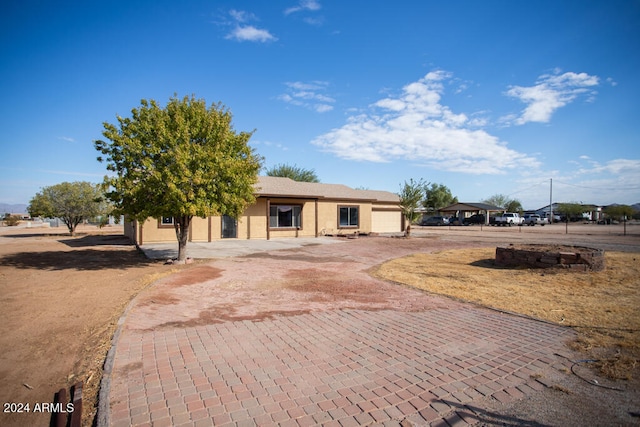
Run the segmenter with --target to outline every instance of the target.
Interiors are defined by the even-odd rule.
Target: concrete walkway
[[[367,269],[385,259],[427,249],[412,244],[436,245],[425,238],[406,243],[397,238],[376,241],[346,242],[334,245],[305,246],[299,250],[271,252],[259,257],[215,261],[210,278],[163,282],[155,294],[138,296],[125,315],[107,361],[101,399],[99,426],[269,426],[450,425],[461,426],[481,423],[492,415],[482,410],[487,398],[507,404],[549,387],[560,370],[568,373],[571,362],[557,353],[572,356],[563,343],[575,336],[573,330],[430,295],[384,282],[382,295],[396,291],[396,296],[383,308],[307,309],[293,310],[250,320],[206,317],[236,310],[232,297],[241,291],[257,297],[259,292],[271,292],[284,297],[289,294],[266,287],[246,290],[251,282],[261,280],[255,272],[270,265],[268,283],[276,283],[277,273],[317,266],[318,275],[337,267],[343,273],[357,271],[347,278],[349,282],[364,284]],[[533,420],[510,418],[513,425],[529,424]],[[405,300],[415,304],[407,310],[400,307]],[[286,243],[279,240],[259,243],[274,245]],[[226,291],[232,303],[220,301]],[[309,301],[318,301],[319,294],[312,293]],[[336,242],[331,239],[312,239],[318,241]]]
[[[187,256],[196,259],[204,259],[223,258],[247,255],[260,252],[300,248],[311,245],[332,244],[343,242],[344,240],[326,237],[320,237],[316,238],[281,238],[268,240],[230,239],[224,239],[213,242],[189,242],[187,248]],[[139,246],[149,259],[172,259],[177,257],[178,253],[178,245],[176,241],[172,243],[151,243]]]

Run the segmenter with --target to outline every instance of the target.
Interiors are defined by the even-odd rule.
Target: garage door
[[[372,211],[372,231],[380,233],[395,232],[401,232],[401,213],[398,211]]]

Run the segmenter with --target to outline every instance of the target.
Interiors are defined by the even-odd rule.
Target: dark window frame
[[[337,220],[338,228],[343,229],[354,229],[359,228],[360,220],[360,205],[338,205],[338,215]],[[347,225],[343,224],[341,220],[341,214],[343,209],[346,209],[347,219]],[[355,226],[352,222],[353,218],[352,210],[355,210],[355,216],[356,222]]]
[[[175,221],[174,217],[160,217],[162,218],[158,218],[158,228],[175,228]],[[170,222],[166,221],[170,219]]]
[[[268,224],[270,230],[290,230],[303,229],[302,213],[303,209],[303,204],[272,203],[271,203],[269,207],[269,213]],[[278,216],[272,216],[272,210],[275,209],[277,213],[279,207],[287,207],[291,208],[292,215],[291,216],[291,225],[281,225],[279,219],[281,218]],[[272,218],[276,218],[276,224],[272,226]],[[296,216],[298,220],[296,226]],[[296,213],[296,208],[297,210],[297,216]]]

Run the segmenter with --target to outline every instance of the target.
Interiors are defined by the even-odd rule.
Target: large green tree
[[[572,217],[573,218],[580,218],[584,212],[589,209],[579,203],[575,202],[571,202],[569,203],[562,203],[557,206],[556,212],[561,214],[565,216],[565,233],[568,234],[568,225]]]
[[[610,205],[605,208],[604,211],[607,215],[614,219],[621,220],[625,220],[631,218],[637,211],[632,207],[628,205]]]
[[[626,235],[627,225],[627,220],[631,218],[635,215],[637,215],[637,211],[631,206],[627,205],[611,205],[606,207],[604,211],[609,217],[623,221],[624,227],[624,235]]]
[[[500,194],[496,194],[482,201],[484,203],[496,206],[508,212],[522,212],[523,210],[521,202],[517,199],[512,199],[506,195]]]
[[[255,200],[254,187],[262,160],[247,143],[254,132],[237,132],[233,129],[231,112],[220,103],[207,106],[206,102],[193,96],[180,99],[174,95],[163,109],[153,100],[142,100],[139,107],[133,109],[131,117],[117,117],[117,125],[105,122],[103,134],[107,141],[97,140],[94,147],[106,157],[99,156],[98,161],[106,161],[108,170],[114,174],[104,180],[108,188],[107,197],[114,203],[117,212],[142,221],[149,217],[173,217],[178,245],[178,261],[185,261],[190,224],[194,216],[205,218],[211,215],[226,215],[236,218]]]
[[[99,216],[108,214],[109,207],[104,198],[101,186],[84,181],[82,182],[65,182],[44,188],[33,197],[29,204],[28,211],[32,217],[38,216],[61,219],[69,230],[70,235],[74,235],[77,225],[88,219]]]
[[[304,182],[311,182],[316,183],[321,182],[313,169],[306,169],[299,167],[296,165],[278,164],[265,171],[268,176],[279,177],[286,177],[291,179],[295,181]]]
[[[425,198],[422,205],[428,210],[433,210],[435,211],[453,204],[458,203],[458,199],[452,195],[451,190],[446,186],[442,184],[430,183],[425,184]]]
[[[407,221],[405,232],[405,237],[410,237],[411,228],[411,224],[419,219],[420,213],[416,211],[419,206],[424,194],[426,185],[422,179],[415,181],[411,179],[404,182],[398,195],[400,199],[400,207],[403,214]]]

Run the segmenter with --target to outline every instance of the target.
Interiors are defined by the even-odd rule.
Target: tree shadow
[[[439,401],[453,408],[458,415],[464,419],[476,419],[484,426],[490,426],[492,425],[506,427],[550,427],[550,425],[531,420],[524,419],[520,417],[505,415],[494,412],[488,411],[473,405],[467,404],[464,405],[457,402],[446,400],[441,400]]]
[[[107,269],[115,269],[124,270],[132,268],[142,267],[154,264],[152,260],[147,259],[142,253],[129,249],[105,250],[95,249],[79,249],[81,250],[65,251],[22,252],[6,255],[0,259],[0,264],[22,269],[34,269],[54,271],[71,269],[81,271],[95,271]]]
[[[54,238],[61,237],[70,237],[70,234],[67,232],[62,233],[60,232],[53,232],[49,233],[45,232],[38,232],[34,233],[14,234],[4,234],[0,237],[7,238],[23,238],[46,237],[50,237]],[[76,234],[79,235],[81,234]]]
[[[94,246],[102,246],[106,245],[113,246],[132,246],[131,240],[127,237],[123,235],[103,235],[89,234],[82,237],[70,237],[67,239],[58,240],[62,243],[70,247],[76,248]]]
[[[496,265],[495,263],[495,259],[493,258],[488,258],[486,259],[482,259],[471,262],[469,265],[477,267],[485,268],[490,269],[505,269],[505,267]]]

